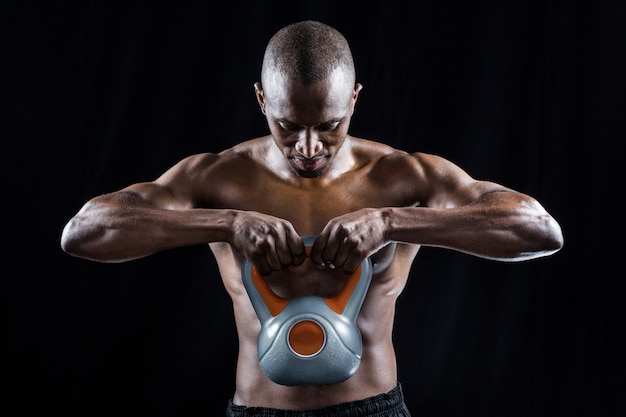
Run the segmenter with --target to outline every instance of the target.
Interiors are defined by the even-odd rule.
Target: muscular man
[[[232,300],[239,341],[236,387],[227,415],[244,415],[247,406],[266,416],[274,410],[318,409],[318,415],[346,415],[359,407],[389,415],[409,415],[403,403],[392,339],[396,300],[404,288],[412,262],[422,245],[443,247],[490,259],[515,262],[550,255],[562,248],[563,238],[559,224],[534,198],[492,182],[476,180],[450,161],[431,154],[410,153],[347,134],[361,86],[356,80],[352,56],[346,39],[335,29],[316,21],[303,21],[283,28],[270,39],[262,62],[261,81],[254,84],[255,95],[269,125],[270,135],[246,141],[218,153],[196,154],[183,159],[152,182],[139,183],[89,200],[62,230],[61,247],[74,256],[102,262],[129,261],[172,248],[208,243],[215,256],[223,283]],[[347,276],[368,256],[373,264],[372,282],[357,321],[363,340],[362,360],[356,374],[344,382],[331,385],[282,386],[269,380],[260,369],[256,343],[260,325],[242,282],[242,263],[245,257],[255,264],[277,294],[286,297],[307,294],[332,295],[341,288]],[[301,236],[317,236],[307,259]]]

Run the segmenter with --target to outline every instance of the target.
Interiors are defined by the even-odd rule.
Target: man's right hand
[[[302,264],[307,256],[302,239],[296,231],[293,225],[287,220],[253,211],[239,211],[236,215],[232,225],[228,242],[243,256],[253,263],[262,275],[269,275],[273,271],[277,271],[290,266],[298,266]]]

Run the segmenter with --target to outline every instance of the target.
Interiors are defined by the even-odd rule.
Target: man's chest
[[[252,185],[237,188],[221,194],[218,207],[256,211],[289,220],[301,235],[314,235],[319,233],[328,221],[338,216],[364,208],[403,205],[402,198],[386,192],[377,182],[366,178],[360,178],[350,181],[338,181],[331,184],[319,185],[314,180],[309,182],[305,181],[298,183],[287,183],[279,181],[257,181]]]

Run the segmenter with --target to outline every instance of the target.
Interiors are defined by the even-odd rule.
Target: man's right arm
[[[289,221],[253,211],[244,211],[233,208],[220,209],[208,207],[206,191],[212,187],[245,187],[245,185],[229,182],[227,174],[232,167],[219,168],[215,163],[218,157],[206,154],[187,158],[170,169],[155,181],[134,184],[121,190],[92,198],[66,223],[61,236],[61,248],[73,256],[101,262],[121,262],[144,257],[162,251],[174,248],[218,242],[227,242],[244,257],[255,263],[261,272],[266,274],[289,265],[299,265],[305,260],[305,252],[301,239]]]
[[[138,183],[119,191],[95,197],[87,202],[80,210],[64,227],[61,238],[62,249],[73,256],[103,262],[120,262],[143,257],[161,251],[177,247],[196,245],[216,241],[226,241],[235,214],[234,210],[224,210],[181,208],[182,203],[171,196],[166,187],[153,183]]]

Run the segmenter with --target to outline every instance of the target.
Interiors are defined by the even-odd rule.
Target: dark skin
[[[253,87],[272,134],[239,144],[218,154],[194,154],[175,165],[153,182],[134,184],[122,190],[93,198],[67,223],[62,236],[62,248],[74,256],[104,262],[120,262],[140,258],[166,249],[208,243],[216,258],[223,283],[232,300],[239,341],[235,404],[290,409],[315,408],[364,398],[392,390],[397,384],[396,361],[392,337],[396,301],[406,283],[412,262],[422,245],[442,247],[500,261],[520,261],[551,255],[563,246],[563,237],[558,223],[534,198],[492,182],[476,180],[454,164],[438,156],[421,153],[410,154],[376,142],[356,138],[347,133],[361,86],[339,69],[324,80],[307,86],[274,72]],[[244,257],[252,261],[279,295],[289,297],[305,294],[331,295],[339,291],[346,277],[368,256],[374,264],[372,282],[357,321],[363,340],[363,356],[357,373],[345,382],[329,386],[281,386],[270,381],[259,368],[256,343],[260,325],[242,284],[241,268]],[[306,258],[301,236],[317,235],[310,258]]]

